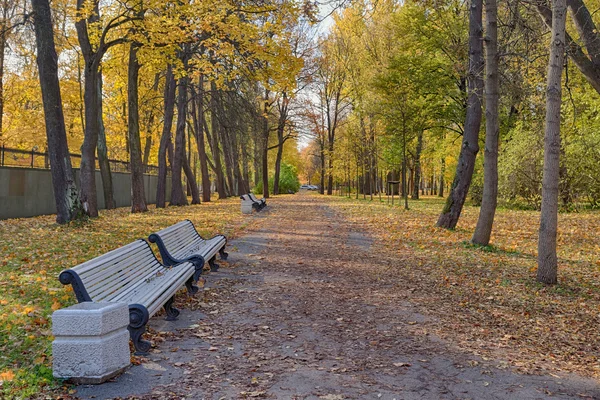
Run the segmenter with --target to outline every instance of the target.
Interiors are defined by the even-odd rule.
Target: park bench
[[[253,193],[249,193],[241,196],[240,197],[242,201],[242,206],[247,205],[251,205],[252,209],[259,211],[266,207],[266,201],[263,197],[263,199],[258,199]]]
[[[202,268],[198,269],[193,263],[187,262],[168,267],[160,263],[148,243],[141,239],[59,273],[59,280],[63,285],[71,284],[78,302],[99,302],[127,303],[129,308],[129,323],[128,330],[137,353],[147,353],[151,346],[150,342],[141,339],[149,318],[164,307],[168,320],[175,320],[180,312],[172,306],[176,292],[185,285],[191,295],[199,290],[194,284],[202,272]]]
[[[216,262],[216,254],[219,253],[222,260],[226,260],[228,255],[225,251],[227,240],[224,235],[217,235],[209,239],[203,239],[190,220],[185,220],[176,224],[151,234],[148,238],[150,242],[157,244],[160,253],[164,264],[168,266],[175,265],[187,261],[194,263],[195,266],[201,270],[204,266],[207,259],[212,271],[216,271],[219,267]]]

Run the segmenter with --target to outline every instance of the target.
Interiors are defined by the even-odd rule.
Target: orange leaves
[[[9,382],[13,380],[15,376],[14,372],[10,370],[6,370],[6,371],[0,373],[0,382]]]

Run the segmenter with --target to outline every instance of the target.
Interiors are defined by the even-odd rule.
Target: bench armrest
[[[59,276],[59,281],[64,285],[71,284],[74,292],[79,303],[92,301],[80,277],[75,271],[69,269],[61,272]]]

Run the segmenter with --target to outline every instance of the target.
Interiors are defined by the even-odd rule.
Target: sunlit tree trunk
[[[484,159],[484,179],[481,209],[473,237],[471,241],[476,244],[487,246],[490,240],[497,204],[498,184],[498,151],[499,129],[498,107],[499,99],[499,86],[497,40],[497,5],[496,0],[486,0],[486,34],[485,38],[486,56],[486,78],[485,82],[486,110],[486,133]]]
[[[223,171],[218,136],[219,138],[218,130],[221,129],[218,118],[217,96],[218,96],[216,83],[213,81],[211,84],[211,97],[210,101],[211,117],[211,147],[214,163],[214,170],[216,177],[216,181],[217,191],[220,199],[227,198],[227,194],[224,174]]]
[[[182,172],[185,154],[185,133],[186,121],[187,99],[187,84],[188,78],[184,76],[178,79],[178,87],[177,108],[178,112],[175,139],[174,151],[171,175],[171,198],[170,205],[179,206],[188,205],[187,198],[184,191],[182,183]]]
[[[110,164],[108,156],[108,150],[106,140],[105,127],[103,121],[103,107],[102,102],[103,80],[101,70],[98,76],[98,128],[99,126],[98,135],[97,151],[98,157],[98,163],[102,180],[103,193],[106,209],[112,209],[116,208],[116,202],[114,198],[114,194]]]
[[[198,91],[195,97],[196,101],[192,104],[192,116],[194,123],[197,147],[199,156],[202,187],[202,202],[210,202],[211,188],[205,144],[204,128],[205,124],[204,107],[204,81],[203,76],[200,76],[197,89]]]
[[[174,115],[174,109],[176,93],[176,83],[171,65],[168,65],[166,73],[164,93],[164,120],[163,129],[159,146],[158,159],[158,176],[156,200],[156,208],[164,208],[166,205],[167,167],[167,155],[169,148],[169,144],[171,140],[171,132]]]
[[[263,114],[263,130],[262,132],[263,136],[261,166],[262,173],[263,191],[263,198],[269,198],[268,171],[268,149],[269,133],[268,114],[269,90],[265,89],[264,97]]]
[[[478,140],[482,117],[482,108],[483,80],[482,76],[484,67],[482,37],[482,0],[471,0],[469,18],[469,62],[468,95],[465,125],[461,149],[452,186],[444,208],[437,222],[437,226],[452,229],[456,228],[471,182],[474,169],[476,156],[479,150]]]
[[[67,141],[58,75],[57,55],[55,48],[54,37],[50,6],[48,0],[32,0],[32,6],[34,14],[34,23],[37,52],[37,60],[43,104],[53,189],[57,213],[56,221],[61,225],[81,216],[81,205],[79,200],[74,178]]]
[[[130,145],[130,153],[129,157],[130,161],[131,177],[131,199],[132,203],[131,212],[144,212],[148,210],[145,199],[145,192],[143,176],[144,171],[143,168],[139,127],[139,110],[138,79],[140,66],[137,57],[138,47],[134,42],[130,46],[128,72],[128,134]]]
[[[561,86],[561,81],[564,63],[565,47],[565,35],[566,13],[567,9],[566,0],[552,0],[552,28],[550,46],[550,54],[548,67],[544,148],[544,167],[542,187],[542,200],[538,247],[538,259],[537,280],[542,283],[553,284],[557,283],[557,259],[556,246],[558,222],[558,211],[560,142],[561,98],[562,93]]]

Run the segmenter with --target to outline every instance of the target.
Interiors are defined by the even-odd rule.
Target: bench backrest
[[[259,202],[259,200],[254,193],[250,193],[247,195],[251,198],[250,199],[256,202]]]
[[[205,240],[199,235],[193,224],[190,220],[185,220],[161,230],[149,236],[149,240],[152,242],[156,242],[159,237],[167,251],[175,258],[184,258],[190,253],[190,249],[196,249],[200,247]]]
[[[240,196],[241,200],[246,201],[253,201],[250,197],[249,195],[242,195]]]
[[[76,295],[79,302],[88,301],[100,302],[117,301],[122,298],[145,282],[160,274],[164,267],[157,259],[149,245],[145,240],[141,239],[114,250],[60,273],[59,280],[64,284],[72,284]]]

